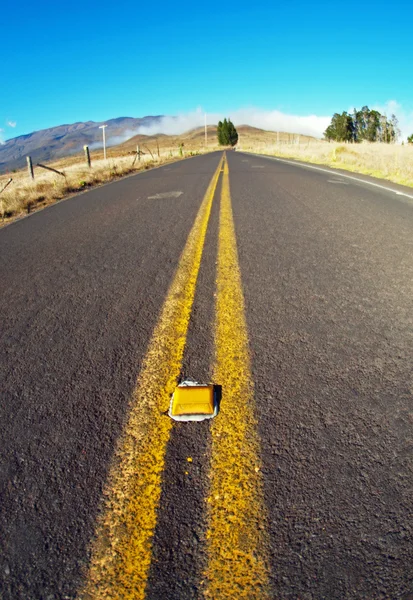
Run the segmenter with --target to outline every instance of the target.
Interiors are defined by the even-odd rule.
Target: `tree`
[[[224,135],[224,123],[221,121],[219,121],[217,129],[218,140],[218,144],[221,146],[225,146],[225,139],[226,139]],[[226,119],[224,119],[225,124],[226,123]],[[225,127],[227,127],[226,124]]]
[[[407,139],[408,144],[413,144],[413,134],[411,134]]]
[[[378,135],[380,128],[380,118],[381,114],[375,110],[371,110],[367,115],[366,139],[371,142],[375,142],[378,141]]]
[[[393,114],[392,115],[390,121],[391,134],[391,138],[390,141],[394,143],[397,142],[397,141],[401,134],[397,117]]]
[[[346,112],[334,114],[330,124],[324,133],[325,138],[329,141],[361,142],[365,141],[370,142],[375,142],[392,143],[396,142],[400,135],[400,131],[398,125],[398,120],[394,114],[389,120],[377,110],[371,110],[368,106],[364,106],[359,110],[354,109],[352,116]]]
[[[352,117],[346,111],[341,114],[337,113],[334,114],[330,124],[324,133],[325,138],[329,141],[333,140],[338,142],[347,141],[345,142],[353,141],[354,135],[354,125]]]
[[[217,129],[218,144],[222,145],[228,145],[235,146],[238,140],[238,134],[236,129],[230,119],[225,118],[223,122],[219,121]]]

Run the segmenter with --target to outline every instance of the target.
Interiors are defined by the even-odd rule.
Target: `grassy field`
[[[294,143],[278,143],[267,144],[257,143],[243,146],[244,151],[300,160],[306,162],[325,165],[372,176],[408,186],[413,187],[413,146],[375,143],[347,144],[322,141],[313,139],[305,142],[297,138]]]

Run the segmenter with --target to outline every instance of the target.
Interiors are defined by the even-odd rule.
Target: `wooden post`
[[[91,161],[89,147],[86,145],[84,145],[84,150],[87,163],[88,167],[91,168]]]
[[[157,147],[158,157],[160,160],[160,155],[159,144],[158,139],[156,140],[157,142]]]
[[[141,146],[137,145],[137,150],[138,158],[139,162],[141,160],[141,156],[140,147]]]
[[[27,163],[29,176],[30,176],[32,180],[34,180],[34,176],[33,167],[32,161],[30,156],[28,156],[26,157]]]

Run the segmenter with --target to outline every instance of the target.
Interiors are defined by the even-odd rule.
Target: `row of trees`
[[[396,142],[400,135],[397,117],[393,114],[389,120],[386,115],[382,115],[378,110],[370,110],[367,105],[360,110],[354,109],[352,115],[346,112],[334,114],[330,124],[324,133],[324,137],[329,141],[333,140],[341,142],[359,142],[366,141],[373,142],[392,143]]]
[[[231,146],[235,146],[238,141],[238,134],[236,129],[230,119],[224,119],[223,123],[220,120],[217,127],[217,131],[218,141],[219,145]]]

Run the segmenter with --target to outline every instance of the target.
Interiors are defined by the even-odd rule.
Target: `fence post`
[[[141,146],[137,145],[137,150],[138,160],[141,161],[141,158],[140,147]]]
[[[26,158],[27,162],[28,172],[32,180],[34,180],[34,176],[32,160],[30,156],[27,156]]]
[[[84,150],[87,163],[88,167],[91,168],[91,160],[90,156],[89,147],[86,145],[84,145]]]

